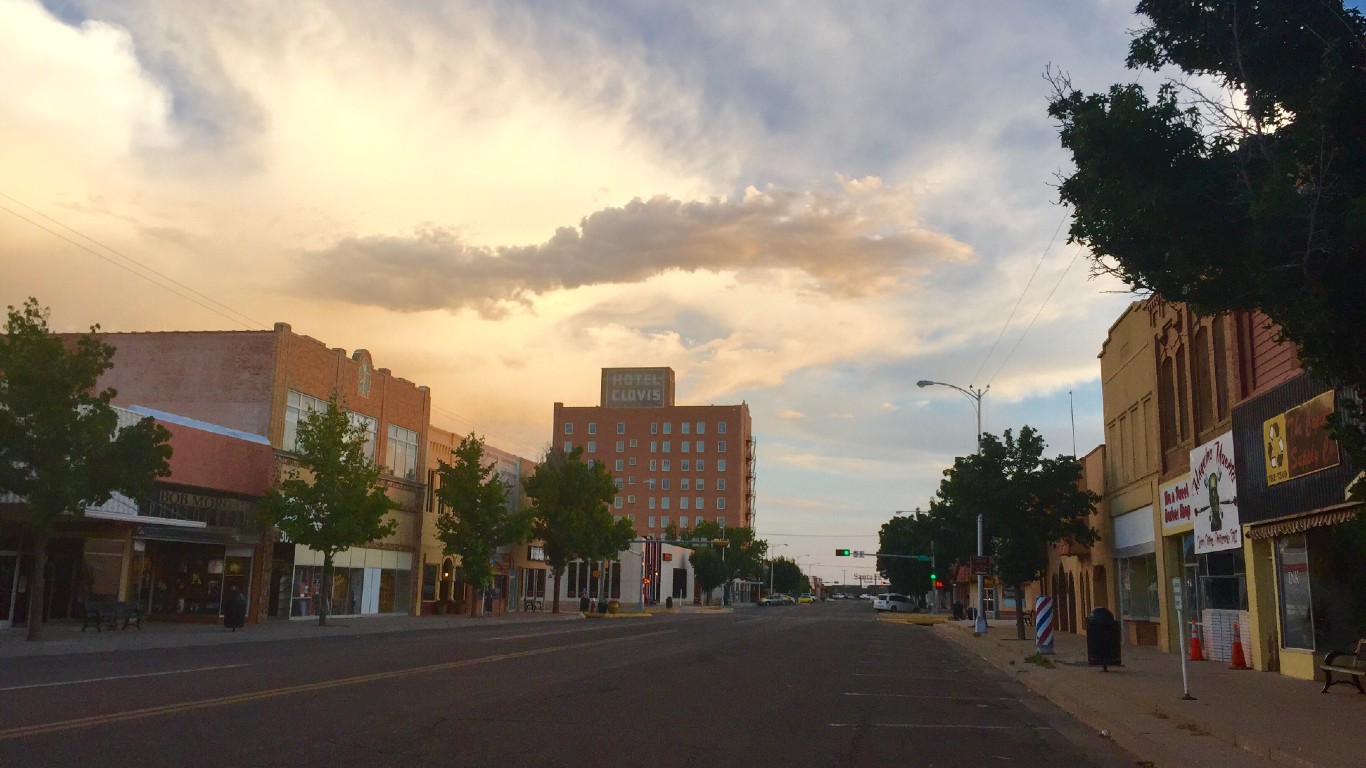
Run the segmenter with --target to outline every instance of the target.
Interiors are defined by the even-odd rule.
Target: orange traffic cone
[[[1200,624],[1193,620],[1189,622],[1190,626],[1189,661],[1201,661],[1205,660],[1203,653],[1200,635]]]
[[[1235,622],[1233,625],[1233,637],[1231,649],[1231,656],[1230,669],[1237,670],[1245,670],[1250,669],[1246,662],[1238,624]]]

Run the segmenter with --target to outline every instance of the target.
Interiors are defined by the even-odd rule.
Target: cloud
[[[801,420],[805,418],[805,415],[801,412],[789,409],[780,412],[775,416],[779,419],[784,420]]]
[[[633,284],[670,272],[738,272],[744,274],[786,269],[804,274],[818,291],[849,299],[905,288],[908,279],[942,262],[967,260],[972,249],[913,220],[906,195],[874,178],[845,181],[837,191],[748,190],[742,199],[686,201],[663,195],[597,211],[583,218],[578,227],[560,227],[550,239],[538,245],[485,247],[469,244],[454,229],[427,225],[409,237],[375,235],[348,238],[302,255],[296,289],[335,299],[401,311],[472,308],[487,316],[497,316],[513,305],[529,306],[534,296],[591,286]]]

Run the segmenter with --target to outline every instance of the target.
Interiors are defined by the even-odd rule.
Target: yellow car
[[[816,601],[815,597],[809,592],[805,592],[800,595],[797,600],[798,604],[807,603],[815,603]]]

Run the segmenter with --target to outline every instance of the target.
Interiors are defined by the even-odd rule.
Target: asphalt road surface
[[[730,613],[661,615],[649,618],[544,623],[159,650],[6,660],[0,668],[0,766],[537,766],[622,766],[1104,766],[1133,765],[1132,758],[924,627],[879,622],[864,600],[770,608],[742,607]]]

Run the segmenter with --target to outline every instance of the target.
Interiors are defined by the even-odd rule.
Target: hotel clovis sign
[[[1329,390],[1304,403],[1265,421],[1263,427],[1263,445],[1268,486],[1276,485],[1300,477],[1337,466],[1340,461],[1339,446],[1327,433],[1326,422],[1335,409],[1334,391]]]
[[[1235,465],[1232,432],[1227,432],[1192,451],[1190,455],[1190,497],[1196,553],[1200,554],[1238,548],[1243,545],[1237,503],[1237,474]]]

